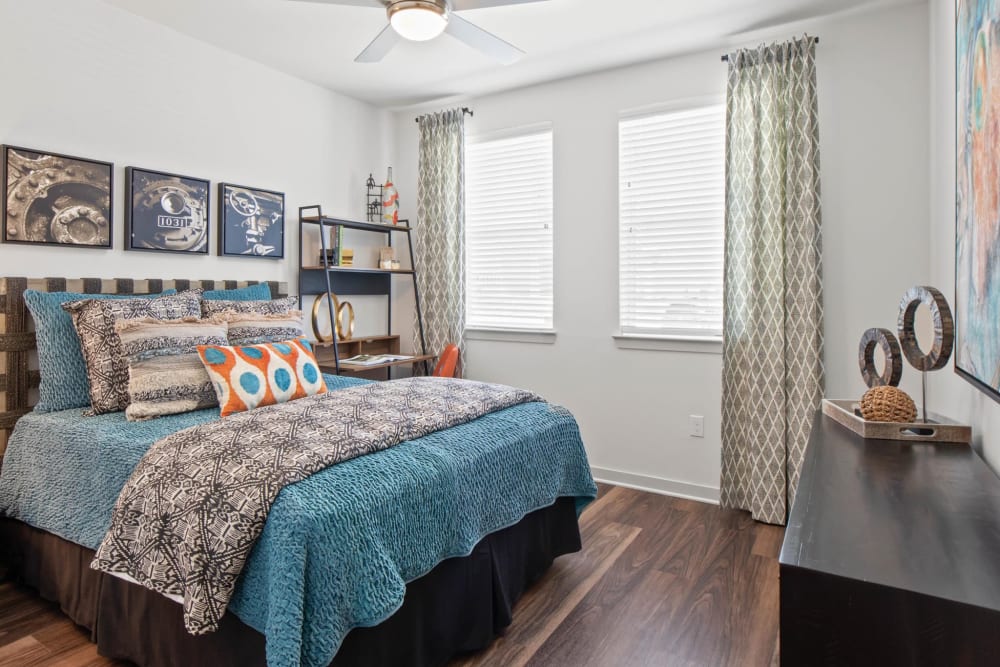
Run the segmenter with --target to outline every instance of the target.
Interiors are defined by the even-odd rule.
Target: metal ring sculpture
[[[316,297],[313,304],[311,320],[313,333],[318,341],[325,343],[333,342],[336,332],[339,327],[336,322],[332,322],[330,326],[334,327],[334,331],[328,336],[324,334],[320,331],[319,320],[320,312],[323,304],[327,297],[327,294],[321,294]],[[340,303],[336,295],[331,292],[328,296],[333,300],[334,313],[339,313],[340,309]]]
[[[898,322],[898,334],[902,350],[910,364],[920,371],[938,370],[946,366],[953,351],[955,330],[954,321],[951,310],[946,299],[940,291],[932,287],[918,286],[908,290],[901,301]],[[914,323],[917,308],[923,304],[930,308],[934,330],[934,343],[931,351],[925,354],[920,348],[916,338]]]
[[[321,294],[317,296],[313,303],[311,320],[313,333],[318,341],[325,343],[332,343],[335,337],[342,341],[352,339],[355,327],[355,314],[353,306],[350,302],[340,302],[337,296],[331,292],[328,296],[333,300],[335,318],[332,324],[334,331],[328,336],[321,332],[319,324],[320,313],[327,294]],[[343,314],[346,310],[350,314],[346,326],[343,322]]]
[[[903,369],[901,349],[896,337],[891,331],[881,328],[873,328],[865,331],[861,339],[859,349],[859,363],[864,381],[868,387],[872,388],[878,386],[898,386],[901,379]],[[875,367],[874,353],[876,345],[881,348],[885,356],[885,366],[883,371],[880,375]]]
[[[353,337],[355,325],[355,315],[353,305],[349,302],[344,301],[340,305],[336,311],[337,324],[336,324],[337,334],[340,340],[348,340]],[[343,311],[349,311],[349,316],[347,325],[343,324],[343,319],[342,315]]]

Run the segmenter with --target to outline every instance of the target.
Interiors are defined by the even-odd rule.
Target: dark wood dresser
[[[780,652],[782,665],[1000,665],[1000,480],[969,446],[949,444],[909,444],[895,441],[865,440],[822,414],[817,415],[780,555]]]

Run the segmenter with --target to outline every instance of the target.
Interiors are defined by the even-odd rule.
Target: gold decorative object
[[[881,422],[913,422],[917,416],[917,410],[914,402],[908,394],[896,387],[890,386],[877,386],[868,390],[861,399],[860,410],[865,420]]]
[[[340,340],[350,340],[353,336],[355,325],[355,313],[351,303],[345,301],[337,308],[336,313],[337,319],[336,326],[337,334]],[[349,311],[349,318],[346,327],[343,323],[343,319],[342,315],[344,310]]]
[[[333,323],[334,333],[327,335],[320,331],[319,316],[327,296],[327,294],[318,294],[313,304],[311,320],[313,333],[318,341],[325,343],[332,343],[335,335],[340,341],[352,339],[355,327],[355,313],[351,302],[340,302],[336,294],[330,293],[329,295],[333,302],[334,307],[335,319]],[[346,310],[350,313],[345,326],[343,319],[343,314]]]

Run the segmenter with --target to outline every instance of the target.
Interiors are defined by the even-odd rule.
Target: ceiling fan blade
[[[371,43],[355,58],[355,62],[364,63],[373,63],[381,61],[392,49],[400,40],[401,38],[391,26],[387,25]]]
[[[450,14],[446,31],[454,37],[485,54],[506,65],[514,63],[525,54],[520,49],[455,14]]]
[[[298,2],[307,2],[319,4],[368,7],[384,9],[388,3],[386,0],[288,0]]]
[[[548,0],[452,0],[451,5],[453,10],[457,11],[496,7],[503,6],[542,2]]]

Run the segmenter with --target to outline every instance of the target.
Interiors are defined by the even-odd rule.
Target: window
[[[553,189],[552,129],[535,130],[482,140],[471,139],[467,146],[466,165],[466,220],[467,326],[471,328],[494,329],[549,330],[553,325]]]
[[[620,322],[622,334],[642,334],[672,337],[721,338],[723,301],[725,113],[723,104],[624,118],[619,122],[619,175],[620,179],[619,262]]]

